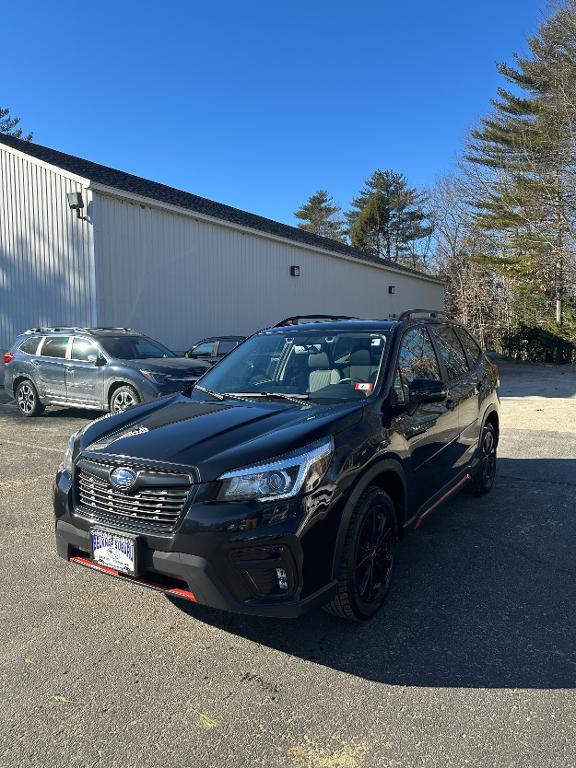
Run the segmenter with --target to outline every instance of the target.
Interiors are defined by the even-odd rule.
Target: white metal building
[[[77,326],[127,326],[143,331],[178,350],[207,335],[247,334],[290,315],[318,313],[383,318],[409,307],[443,307],[443,284],[436,279],[366,255],[346,245],[169,187],[31,143],[0,134],[0,348],[8,348],[16,335],[29,327],[58,325]],[[70,192],[80,193],[84,209],[71,211],[67,197]]]

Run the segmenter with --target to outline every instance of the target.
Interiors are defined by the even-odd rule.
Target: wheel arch
[[[133,382],[123,379],[119,379],[110,383],[108,387],[106,400],[108,407],[110,407],[112,398],[115,392],[120,388],[124,386],[130,387],[136,391],[142,403],[142,395],[139,389]]]
[[[394,504],[396,512],[399,539],[403,537],[404,523],[407,518],[407,507],[408,499],[406,478],[400,461],[390,458],[378,462],[363,473],[354,486],[345,503],[339,525],[335,543],[332,564],[332,577],[333,579],[344,547],[347,532],[353,511],[360,497],[367,487],[372,486],[380,488],[388,493]]]
[[[496,441],[497,446],[499,442],[500,432],[500,420],[498,412],[495,408],[490,408],[487,412],[484,417],[483,424],[483,428],[486,424],[490,423],[493,427],[495,431]]]

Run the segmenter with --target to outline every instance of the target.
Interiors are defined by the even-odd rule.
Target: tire
[[[33,417],[41,415],[44,411],[45,407],[40,400],[37,390],[32,381],[28,379],[23,379],[18,385],[15,392],[15,398],[19,409],[22,414],[27,417]]]
[[[487,494],[493,487],[496,472],[497,450],[497,444],[496,431],[491,423],[487,422],[483,428],[478,449],[480,463],[474,481],[472,489],[475,496],[481,496]]]
[[[124,385],[114,390],[110,398],[109,407],[111,413],[116,414],[123,412],[129,408],[139,404],[141,401],[140,395],[134,387],[128,385]]]
[[[388,594],[393,577],[398,536],[396,511],[389,495],[379,488],[370,486],[361,495],[351,517],[337,573],[338,586],[336,595],[330,603],[325,606],[327,611],[338,617],[356,621],[368,620],[381,608]]]

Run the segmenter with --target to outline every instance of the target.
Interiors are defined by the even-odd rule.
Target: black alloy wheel
[[[396,546],[398,539],[396,511],[389,495],[379,488],[369,487],[361,496],[351,518],[338,573],[338,587],[336,597],[326,606],[327,610],[337,616],[358,621],[369,619],[377,612],[384,602],[390,588],[394,570]]]
[[[474,492],[478,495],[483,495],[489,492],[493,486],[496,474],[497,452],[497,442],[496,433],[493,425],[489,422],[484,425],[480,439],[479,450],[479,465],[474,485]]]

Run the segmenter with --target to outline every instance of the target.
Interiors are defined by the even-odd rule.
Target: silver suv
[[[13,395],[22,414],[29,417],[41,415],[46,405],[51,405],[106,410],[119,413],[134,405],[180,391],[190,386],[210,367],[209,363],[181,358],[159,342],[128,328],[34,328],[18,336],[11,350],[4,355],[6,391]]]

